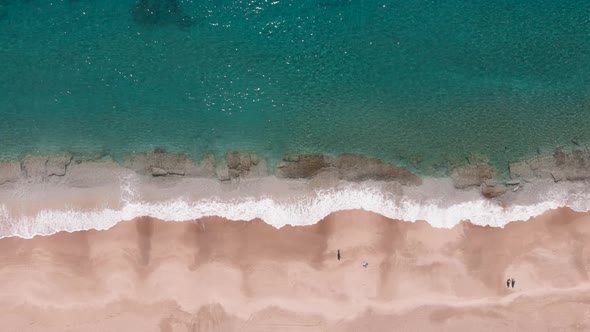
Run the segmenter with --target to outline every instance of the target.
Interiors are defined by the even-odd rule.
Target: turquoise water
[[[285,153],[316,152],[332,154],[359,153],[407,165],[423,174],[442,172],[448,164],[462,163],[470,153],[488,154],[493,163],[504,169],[509,161],[530,157],[540,148],[547,150],[590,142],[590,35],[590,3],[586,0],[559,1],[547,0],[505,1],[283,0],[269,1],[83,0],[0,0],[0,158],[15,158],[29,152],[49,153],[66,149],[77,153],[106,151],[119,160],[131,151],[144,151],[159,147],[197,157],[206,152],[222,153],[228,150],[254,150],[274,160]]]

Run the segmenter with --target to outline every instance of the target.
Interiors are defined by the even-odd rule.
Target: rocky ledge
[[[452,171],[451,178],[456,188],[461,189],[465,189],[471,187],[479,187],[483,196],[489,199],[498,197],[504,195],[507,191],[507,187],[497,183],[495,179],[497,172],[495,168],[483,162],[481,163],[458,168]]]
[[[0,185],[9,182],[14,182],[22,178],[37,180],[41,180],[52,177],[61,177],[66,174],[66,170],[72,161],[72,155],[65,153],[48,157],[38,156],[26,156],[21,162],[15,161],[0,161]]]
[[[396,181],[405,184],[421,184],[420,178],[408,170],[380,160],[368,158],[364,156],[354,155],[343,155],[338,157],[334,157],[322,155],[291,155],[284,158],[284,160],[278,164],[276,175],[283,178],[309,179],[321,175],[335,175],[338,179],[350,181],[379,180],[377,181]]]
[[[215,175],[215,157],[212,155],[208,155],[197,165],[194,161],[183,154],[175,153],[169,153],[162,150],[157,150],[153,152],[133,154],[125,161],[124,166],[142,175],[150,175],[155,177],[162,176],[192,176],[211,177]]]
[[[471,165],[453,170],[451,177],[454,183],[454,186],[459,189],[464,189],[468,187],[475,186],[480,186],[483,184],[492,185],[496,174],[496,169],[490,165],[484,164],[479,164],[477,165]]]
[[[540,156],[534,159],[510,164],[510,174],[513,179],[522,179],[528,181],[536,179],[552,179],[556,182],[567,180],[573,181],[580,180],[586,180],[590,179],[590,151],[575,150],[570,153],[566,153],[558,149],[553,155],[547,156]]]
[[[25,177],[29,178],[40,179],[52,176],[63,176],[66,174],[66,170],[72,161],[73,157],[70,153],[66,153],[49,156],[26,156],[23,160],[21,166]]]
[[[240,152],[228,152],[216,169],[216,173],[219,180],[224,181],[251,176],[261,176],[268,175],[268,167],[266,161],[254,153]]]
[[[197,164],[191,159],[183,154],[165,152],[160,150],[149,153],[142,153],[131,155],[124,164],[124,166],[142,175],[157,177],[174,176],[201,177],[217,177],[219,180],[224,181],[251,176],[261,176],[269,174],[266,162],[253,153],[239,152],[231,152],[226,154],[222,160],[218,163],[214,155],[209,154]]]
[[[34,182],[57,181],[79,186],[91,186],[118,179],[118,174],[132,171],[138,174],[151,177],[207,177],[227,181],[250,177],[267,176],[270,172],[267,162],[255,154],[246,152],[229,152],[219,161],[212,155],[207,155],[197,163],[185,155],[157,150],[152,152],[133,154],[121,165],[109,158],[102,157],[95,160],[78,159],[67,153],[50,156],[27,156],[21,161],[0,161],[0,184],[17,182],[21,179]],[[516,192],[524,182],[539,179],[551,179],[555,182],[569,180],[590,180],[590,151],[575,150],[569,153],[558,151],[549,156],[540,156],[534,159],[510,164],[510,174],[513,180],[502,183],[496,181],[497,170],[484,160],[471,160],[469,165],[452,170],[451,178],[456,188],[463,189],[475,187],[480,188],[482,195],[487,198],[495,198],[503,195],[510,189]],[[322,180],[329,178],[329,182],[343,180],[356,182],[368,180],[385,181],[411,185],[421,184],[421,179],[407,169],[379,160],[357,155],[348,154],[335,157],[317,154],[287,155],[277,166],[274,173],[279,178]]]
[[[7,183],[16,181],[20,178],[21,174],[21,166],[19,162],[15,161],[0,161],[0,185]]]

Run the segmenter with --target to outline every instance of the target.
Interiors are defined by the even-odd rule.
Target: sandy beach
[[[590,287],[588,276],[590,269],[590,215],[559,208],[529,221],[509,223],[505,228],[483,227],[464,222],[451,229],[432,228],[427,222],[401,222],[360,210],[336,212],[315,225],[275,228],[261,221],[230,221],[216,217],[184,222],[166,222],[145,218],[122,222],[107,231],[64,232],[32,239],[0,238],[0,319],[4,331],[297,331],[457,331],[461,330],[502,331],[532,330],[541,331],[590,330]],[[515,288],[506,288],[506,278],[515,278]],[[337,250],[341,251],[341,260],[337,260]]]
[[[174,0],[32,1],[0,0],[0,332],[210,332],[533,331],[590,331],[590,1],[418,1],[284,0],[212,1]]]

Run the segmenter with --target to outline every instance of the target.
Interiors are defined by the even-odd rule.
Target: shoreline
[[[435,228],[423,221],[408,223],[357,210],[334,213],[313,225],[298,227],[287,226],[277,229],[260,220],[237,222],[217,217],[181,222],[165,222],[149,218],[140,218],[120,223],[105,231],[90,230],[26,239],[0,238],[0,258],[5,264],[0,270],[0,283],[11,286],[0,300],[0,319],[10,328],[26,331],[56,331],[68,329],[110,329],[125,326],[141,326],[144,331],[181,331],[199,326],[202,331],[233,330],[256,331],[281,324],[299,332],[319,327],[327,331],[354,331],[363,326],[381,330],[393,324],[406,330],[461,330],[480,323],[484,331],[513,328],[567,330],[589,328],[586,300],[590,298],[590,253],[584,244],[590,239],[590,213],[580,213],[567,209],[556,209],[525,222],[508,224],[505,228],[485,227],[463,222],[450,229]],[[506,288],[505,279],[516,278],[515,289]],[[338,248],[342,253],[342,261],[335,258]]]
[[[381,161],[353,155],[334,157],[315,155],[286,156],[272,173],[266,161],[251,153],[231,153],[219,162],[210,156],[195,162],[182,155],[158,151],[134,155],[122,165],[110,159],[80,160],[71,155],[65,154],[48,157],[28,156],[20,162],[0,162],[0,237],[17,236],[28,238],[38,235],[48,235],[62,230],[107,229],[122,221],[146,216],[169,221],[198,219],[209,216],[219,216],[234,220],[261,219],[277,228],[287,225],[311,225],[337,211],[359,209],[377,213],[389,218],[407,221],[426,220],[434,227],[448,228],[467,220],[474,224],[501,227],[510,222],[529,219],[552,209],[566,207],[581,212],[590,211],[590,166],[586,167],[585,161],[590,155],[582,152],[559,153],[511,165],[513,180],[499,181],[495,176],[497,171],[482,160],[473,161],[473,165],[455,169],[447,178],[419,178],[407,170]]]

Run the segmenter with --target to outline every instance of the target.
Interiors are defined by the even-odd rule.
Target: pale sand
[[[63,233],[26,240],[17,238],[0,238],[0,323],[2,331],[441,331],[590,331],[590,215],[561,209],[526,222],[511,223],[503,229],[461,224],[452,229],[434,229],[425,222],[410,223],[391,220],[363,211],[336,212],[314,226],[287,227],[277,230],[261,221],[237,222],[208,218],[193,222],[165,222],[143,219],[120,223],[110,230]],[[516,278],[516,287],[508,290],[504,282],[509,277]],[[336,250],[341,249],[342,261],[336,259]]]

